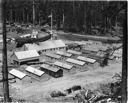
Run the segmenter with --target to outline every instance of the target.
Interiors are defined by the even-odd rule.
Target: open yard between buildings
[[[79,59],[78,56],[85,57],[88,55],[82,53],[82,51],[77,51],[77,53],[73,54],[74,52],[72,49],[73,53],[70,52],[70,53],[68,51],[72,51],[68,49],[66,52],[66,50],[62,52],[62,50],[58,55],[57,52],[53,51],[53,53],[44,54],[40,55],[39,60],[39,61],[43,62],[47,62],[57,69],[62,69],[63,71],[63,76],[58,78],[55,78],[50,75],[46,73],[42,74],[41,78],[27,71],[26,70],[27,65],[26,64],[24,65],[18,66],[14,68],[12,67],[10,68],[9,66],[9,71],[12,69],[16,69],[28,75],[22,79],[23,80],[17,79],[9,80],[10,94],[11,97],[18,99],[24,99],[30,101],[36,102],[40,101],[45,102],[49,101],[50,97],[50,93],[55,90],[62,91],[62,92],[69,88],[73,87],[71,86],[79,85],[87,89],[91,89],[92,90],[98,88],[98,87],[100,84],[112,82],[112,76],[116,73],[120,73],[122,70],[122,65],[121,61],[113,60],[109,60],[108,66],[102,67],[101,68],[98,61],[97,61],[93,63],[87,62],[86,63],[85,58],[81,60],[82,64],[83,63],[85,64],[81,66],[75,63],[76,64],[66,61],[66,60],[70,58],[76,61],[80,60]],[[65,34],[64,36],[58,34],[58,37],[66,43],[68,43],[68,41],[73,43],[73,41],[68,40]],[[52,65],[57,61],[62,62],[62,67],[56,65]],[[63,68],[64,64],[67,65],[72,65],[71,69],[67,70],[66,68]],[[39,65],[30,65],[36,69],[40,69],[41,64],[37,64]],[[13,51],[8,51],[8,57],[10,57],[13,53]],[[2,82],[0,84],[1,86],[0,91],[2,96]],[[9,74],[9,78],[13,78],[15,77]],[[10,58],[8,58],[9,64],[11,63]],[[15,50],[21,51],[23,51],[19,48]],[[64,56],[67,54],[66,53],[71,55],[69,56]],[[69,38],[74,41],[69,35],[68,39]],[[0,76],[1,80],[2,78],[2,73]],[[76,38],[77,41],[79,41],[79,38]],[[99,45],[94,46],[97,48],[98,46]],[[104,44],[105,46],[108,44]],[[88,62],[87,58],[86,59]],[[63,56],[62,54],[63,52]]]
[[[114,63],[114,64],[110,64],[107,66],[103,68],[99,67],[94,70],[84,71],[86,72],[80,72],[73,74],[65,76],[58,78],[52,78],[48,80],[44,81],[37,81],[33,82],[28,85],[25,83],[17,84],[19,83],[10,83],[10,88],[13,88],[13,92],[10,94],[13,96],[16,98],[17,98],[35,101],[47,101],[47,98],[49,98],[49,93],[54,90],[58,90],[63,91],[75,85],[80,85],[84,87],[88,88],[92,90],[97,88],[98,87],[100,83],[107,83],[112,81],[112,75],[113,77],[114,73],[118,73],[121,72],[122,63]],[[16,93],[17,95],[14,94]]]

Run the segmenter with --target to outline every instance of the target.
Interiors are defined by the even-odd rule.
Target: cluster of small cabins
[[[31,74],[41,77],[42,75],[47,74],[55,78],[64,76],[65,71],[66,72],[70,73],[70,71],[81,70],[87,70],[88,63],[89,64],[93,65],[96,63],[100,63],[100,61],[102,61],[104,57],[98,52],[102,52],[100,51],[93,51],[89,53],[85,53],[85,51],[79,50],[74,50],[70,49],[66,50],[66,47],[65,42],[64,44],[62,40],[48,40],[50,41],[46,41],[39,44],[41,45],[35,44],[25,44],[23,48],[24,48],[24,51],[18,51],[13,53],[10,57],[13,64],[19,66],[23,64],[27,64],[27,67],[22,71],[19,69],[13,69],[9,71],[10,74],[20,79],[22,79],[26,76],[31,76]],[[122,56],[123,55],[118,55],[118,56],[116,55],[121,53],[118,53],[122,51],[118,50],[118,52],[116,51],[113,55],[121,58]],[[36,65],[36,63],[38,64],[38,68],[33,66],[35,62]],[[42,59],[44,59],[43,63],[42,60]],[[99,55],[99,59],[98,57]]]

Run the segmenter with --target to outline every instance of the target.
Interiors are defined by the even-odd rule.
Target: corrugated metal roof
[[[85,64],[85,62],[74,59],[70,58],[69,58],[65,61],[72,63],[79,65],[81,65],[81,66]]]
[[[79,55],[83,53],[80,52],[72,50],[68,50],[67,52],[72,54],[76,54]]]
[[[13,70],[9,71],[9,73],[21,79],[23,79],[26,75],[26,74],[15,69],[11,69]]]
[[[89,58],[81,56],[78,56],[77,59],[88,62],[93,63],[96,61],[96,60]]]
[[[16,56],[19,60],[24,59],[32,58],[35,57],[39,57],[40,56],[36,50],[30,50],[28,51],[22,51],[14,52]]]
[[[26,71],[30,72],[36,75],[41,76],[45,73],[44,72],[40,70],[34,68],[30,66],[29,65],[26,69]]]
[[[25,46],[26,46],[28,50],[33,50],[33,49],[38,51],[43,50],[53,49],[56,48],[65,47],[66,46],[64,42],[61,40],[46,40],[48,41],[42,42],[41,41],[39,45],[33,44],[25,44]]]
[[[41,67],[48,70],[55,72],[56,72],[61,69],[55,68],[47,64],[42,64]]]
[[[54,65],[65,68],[70,70],[73,66],[74,65],[70,65],[66,63],[61,63],[63,62],[56,61],[54,64]]]
[[[56,54],[63,55],[61,56],[71,57],[72,55],[72,54],[61,51],[57,51]]]
[[[58,59],[62,57],[59,55],[54,54],[52,53],[53,54],[49,53],[47,54],[46,55],[46,56]]]

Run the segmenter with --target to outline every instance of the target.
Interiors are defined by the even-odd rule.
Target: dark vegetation
[[[112,1],[106,2],[108,1],[99,1],[95,2],[89,1],[80,1],[82,2],[76,1],[68,1],[70,2],[64,1],[44,0],[17,0],[12,0],[14,1],[7,0],[7,19],[8,23],[13,24],[14,22],[16,23],[29,24],[33,23],[33,15],[32,17],[33,11],[33,5],[35,5],[35,25],[43,25],[47,24],[50,25],[50,18],[48,18],[52,10],[53,18],[53,24],[56,25],[57,28],[55,29],[63,29],[64,31],[71,32],[80,32],[92,34],[101,34],[110,33],[110,31],[114,31],[115,30],[114,26],[118,26],[122,27],[122,21],[124,18],[124,8],[126,8],[126,2],[124,1],[120,1],[116,2]]]
[[[54,98],[55,97],[66,96],[66,94],[65,94],[60,91],[52,91],[50,95],[52,95],[50,96]]]

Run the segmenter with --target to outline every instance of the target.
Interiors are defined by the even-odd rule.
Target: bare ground
[[[46,98],[49,98],[49,93],[54,90],[58,90],[63,91],[75,85],[81,85],[81,86],[91,90],[96,89],[99,85],[101,83],[107,83],[112,81],[112,75],[113,77],[114,73],[118,73],[121,72],[122,64],[118,62],[119,63],[110,64],[107,66],[103,68],[99,67],[92,70],[81,72],[75,73],[77,74],[69,75],[59,78],[53,78],[47,81],[41,82],[37,81],[32,83],[28,85],[22,84],[16,84],[18,83],[11,84],[11,88],[13,88],[13,91],[11,95],[16,98],[27,99],[25,100],[36,101],[47,101]]]
[[[45,103],[48,102],[49,94],[50,92],[54,90],[58,90],[63,91],[75,85],[80,85],[87,89],[92,89],[90,90],[96,89],[99,85],[99,84],[103,83],[107,83],[112,81],[112,75],[113,77],[114,73],[118,73],[121,72],[122,67],[122,63],[120,62],[115,63],[111,62],[109,65],[103,68],[99,67],[95,67],[92,69],[87,70],[89,71],[78,72],[74,73],[76,74],[66,75],[60,78],[58,78],[46,77],[49,79],[38,81],[34,80],[34,82],[30,83],[25,82],[21,83],[9,83],[10,87],[10,95],[15,98],[20,99],[25,99],[31,101],[37,102],[42,101],[44,102],[45,100]],[[66,39],[70,37],[68,37],[59,35],[59,39],[60,38],[64,40],[68,40]],[[2,94],[2,83],[0,83],[0,94]],[[70,39],[70,40],[74,40],[75,37],[71,36]],[[78,40],[78,38],[75,39]],[[54,100],[49,100],[52,101]],[[80,39],[81,41],[81,38]]]

